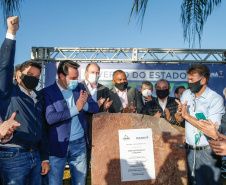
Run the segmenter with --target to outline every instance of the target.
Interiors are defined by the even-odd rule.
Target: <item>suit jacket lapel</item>
[[[120,109],[120,112],[123,108],[121,101],[116,91],[115,87],[114,86],[112,90],[114,93],[115,97],[113,99],[113,104],[115,104],[115,107],[120,107],[119,111]]]
[[[97,91],[97,102],[102,96],[102,91],[101,88],[100,90],[101,86],[98,82]]]
[[[80,90],[81,90],[79,85],[71,92],[73,92],[74,102],[76,106],[76,103],[80,95]]]
[[[53,88],[56,93],[55,92],[54,97],[55,95],[58,100],[63,100],[64,98],[62,93],[57,84],[57,83],[56,81],[53,85]]]
[[[90,92],[86,84],[85,80],[81,82],[84,86],[88,94],[89,96],[90,94]]]
[[[128,87],[127,90],[127,97],[129,108],[131,104],[132,101],[134,104],[134,100],[133,102],[135,96],[134,95],[133,91],[130,91],[131,87]],[[134,105],[135,107],[135,104]]]

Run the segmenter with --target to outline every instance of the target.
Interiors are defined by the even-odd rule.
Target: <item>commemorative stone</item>
[[[173,126],[164,119],[146,115],[138,114],[124,114],[100,113],[93,116],[93,133],[92,138],[93,144],[92,148],[91,179],[93,185],[149,185],[153,184],[160,185],[158,184],[176,185],[187,184],[186,153],[185,149],[177,146],[183,145],[184,139],[184,129],[181,127]],[[139,140],[139,143],[133,143],[138,149],[126,149],[125,150],[124,145],[120,144],[120,132],[130,134],[124,134],[122,139],[126,140],[128,147],[132,139],[132,133],[140,133],[137,131],[151,133],[151,142],[149,135],[142,137],[136,137],[136,139],[148,139],[146,144],[143,140]],[[153,156],[148,153],[146,154],[150,155],[150,160],[153,157],[153,164],[148,163],[143,156],[142,152],[149,151],[151,145]],[[133,164],[124,159],[120,161],[120,157],[124,156],[130,159],[136,156],[136,164]],[[150,176],[144,180],[136,180],[143,175]],[[122,153],[122,151],[128,151],[128,156],[127,153]],[[149,155],[145,157],[149,160]],[[134,155],[129,152],[135,153]]]

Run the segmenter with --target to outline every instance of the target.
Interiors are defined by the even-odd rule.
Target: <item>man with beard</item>
[[[144,113],[152,116],[165,118],[168,122],[174,125],[179,125],[176,120],[174,115],[177,111],[178,104],[175,101],[176,98],[170,97],[169,98],[170,90],[170,84],[167,80],[163,79],[160,79],[155,85],[156,92],[157,98],[156,98],[152,101],[147,102],[146,104],[146,108]]]
[[[12,83],[14,67],[15,47],[15,39],[16,33],[19,28],[19,20],[17,16],[8,18],[7,21],[8,28],[6,38],[2,45],[0,53],[0,106],[0,115],[3,121],[9,119],[14,112],[16,112],[15,120],[21,124],[19,128],[15,131],[11,140],[5,144],[0,144],[0,168],[2,176],[1,177],[4,184],[12,184],[19,185],[32,184],[37,185],[41,184],[41,175],[45,175],[49,172],[48,151],[48,144],[45,129],[45,122],[42,114],[43,112],[43,103],[41,95],[35,89],[38,84],[41,71],[41,66],[33,61],[27,61],[21,64],[16,81]]]
[[[120,70],[116,70],[113,74],[113,79],[112,81],[114,85],[113,90],[112,88],[110,92],[109,90],[109,99],[114,101],[108,110],[111,113],[136,113],[134,112],[140,113],[142,110],[143,106],[140,94],[137,89],[133,87],[129,87],[127,81],[126,75],[124,71]]]
[[[42,91],[45,104],[45,113],[48,126],[48,134],[50,153],[49,160],[51,169],[48,175],[49,185],[62,185],[62,181],[66,162],[68,161],[70,169],[71,179],[72,184],[76,184],[85,185],[87,170],[87,156],[86,143],[89,147],[88,132],[88,127],[87,123],[86,112],[94,114],[99,112],[99,106],[85,90],[84,84],[78,83],[79,72],[78,69],[80,66],[79,64],[70,60],[60,61],[57,71],[58,78],[55,83],[43,89]]]

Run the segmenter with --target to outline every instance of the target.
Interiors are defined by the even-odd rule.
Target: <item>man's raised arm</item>
[[[19,28],[19,21],[18,16],[14,16],[16,17],[9,17],[7,20],[7,24],[8,28],[5,41],[3,43],[1,47],[0,54],[0,99],[1,99],[6,95],[9,90],[10,89],[13,77],[14,64],[15,50],[15,42],[16,44],[15,37],[16,33]]]

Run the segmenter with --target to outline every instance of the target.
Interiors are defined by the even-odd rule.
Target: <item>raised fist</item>
[[[19,28],[19,20],[18,16],[13,16],[15,17],[9,17],[7,20],[7,24],[8,28],[7,33],[12,33],[10,34],[16,35],[16,33]]]

